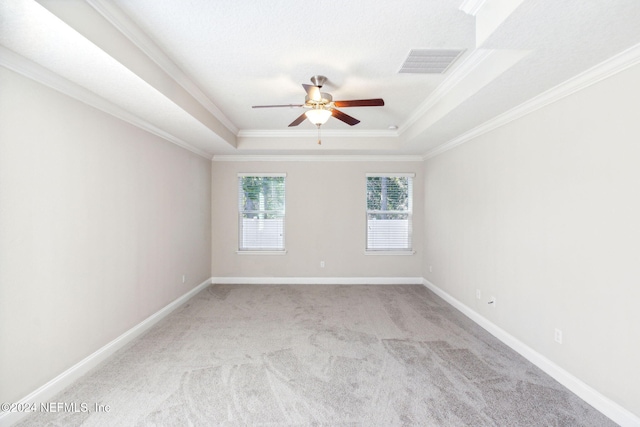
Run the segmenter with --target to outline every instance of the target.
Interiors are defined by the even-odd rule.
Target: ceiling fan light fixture
[[[306,117],[314,124],[318,126],[325,124],[332,115],[331,110],[321,109],[312,109],[304,113]]]

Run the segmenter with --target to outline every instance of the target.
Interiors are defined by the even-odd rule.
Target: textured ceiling
[[[296,111],[252,110],[250,105],[302,103],[305,93],[300,83],[310,83],[309,78],[315,74],[326,75],[329,80],[324,89],[338,99],[383,97],[388,108],[361,112],[369,117],[358,125],[359,129],[385,129],[390,125],[397,125],[417,107],[426,93],[442,80],[441,76],[434,77],[397,74],[411,48],[473,48],[475,42],[474,19],[458,10],[456,2],[415,0],[403,2],[401,10],[392,2],[334,1],[312,2],[289,1],[263,2],[248,1],[220,2],[213,1],[185,2],[145,0],[132,2],[117,1],[118,6],[134,20],[203,90],[239,129],[284,129],[300,113]],[[346,125],[333,119],[325,127],[329,129],[343,129]],[[314,126],[307,122],[305,127],[310,129]]]
[[[229,154],[382,154],[423,155],[640,43],[640,3],[636,0],[537,0],[486,0],[473,16],[462,11],[463,0],[409,0],[401,2],[370,0],[307,2],[280,0],[275,2],[194,0],[187,2],[171,0],[39,0],[4,0],[0,6],[0,63],[206,156]],[[303,86],[316,73],[329,77],[323,91],[331,93],[334,99],[384,98],[385,107],[348,107],[342,110],[362,121],[353,128],[333,118],[322,127],[323,145],[316,145],[316,127],[306,121],[294,129],[286,126],[304,111],[296,108],[252,109],[251,105],[304,103]],[[444,74],[418,74],[398,73],[411,49],[459,49],[465,51]]]

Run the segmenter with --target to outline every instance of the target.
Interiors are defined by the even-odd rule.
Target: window
[[[285,189],[285,174],[238,174],[239,222],[239,251],[284,251]]]
[[[367,228],[366,251],[370,252],[381,251],[402,251],[412,254],[412,188],[413,174],[367,174]]]

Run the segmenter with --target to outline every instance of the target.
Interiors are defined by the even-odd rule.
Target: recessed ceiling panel
[[[185,3],[172,0],[36,0],[63,21],[50,28],[37,22],[43,11],[30,0],[6,0],[0,3],[0,45],[199,148],[208,145],[207,152],[255,150],[264,153],[296,153],[311,144],[318,153],[326,153],[334,143],[343,152],[392,152],[422,154],[606,60],[640,43],[640,2],[636,0],[522,0],[507,14],[497,12],[491,2],[452,0],[408,0],[400,3],[376,0],[306,2],[283,0],[276,2],[191,0]],[[316,145],[317,128],[306,119],[295,131],[287,127],[302,111],[290,108],[252,109],[252,105],[303,104],[306,93],[302,86],[315,74],[329,77],[322,90],[337,100],[384,99],[384,107],[350,106],[345,112],[361,121],[355,127],[334,119],[322,125],[323,146]],[[209,111],[221,111],[227,131],[239,145],[214,143],[224,136],[204,125],[197,108],[186,108],[177,93],[191,95],[189,107],[199,102]],[[511,52],[523,52],[522,59],[505,68],[485,66]],[[492,22],[490,34],[477,40],[478,30],[486,20]],[[110,30],[101,33],[88,23],[99,22]],[[389,126],[398,126],[390,136]]]

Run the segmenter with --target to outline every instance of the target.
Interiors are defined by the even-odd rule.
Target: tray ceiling
[[[561,1],[553,0],[487,1],[413,0],[400,3],[371,0],[308,2],[289,0],[260,3],[253,1],[95,0],[6,0],[0,6],[0,63],[207,157],[218,155],[344,154],[421,156],[438,150],[537,97],[610,59],[625,55],[635,61],[640,40],[640,3],[636,0]],[[352,127],[332,118],[322,128],[323,145],[316,145],[316,127],[307,121],[294,129],[286,126],[303,112],[296,108],[252,109],[251,105],[303,103],[305,92],[301,85],[318,73],[329,78],[323,89],[337,99],[384,98],[385,107],[355,107],[342,110],[361,121]],[[463,52],[443,73],[400,72],[410,53],[443,49]]]

